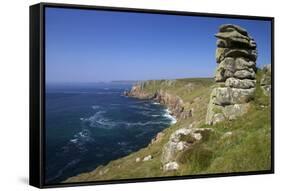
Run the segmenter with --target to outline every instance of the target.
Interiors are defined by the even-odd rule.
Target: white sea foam
[[[150,115],[153,117],[159,117],[161,115]]]
[[[78,139],[76,138],[72,139],[71,138],[70,142],[75,143],[77,143]]]
[[[132,106],[128,106],[131,108],[141,110],[146,110],[151,111],[152,109],[146,106],[140,105],[130,105]]]
[[[80,118],[81,121],[86,122],[85,126],[86,125],[94,128],[98,128],[111,129],[115,127],[124,127],[126,128],[136,126],[159,125],[161,124],[165,125],[168,123],[164,121],[153,121],[155,120],[143,122],[139,121],[135,122],[121,121],[115,121],[107,118],[103,115],[107,112],[103,110],[102,110],[97,112],[92,116],[88,118]],[[136,111],[139,113],[146,116],[154,117],[159,117],[160,115],[155,114],[151,114],[151,109],[147,107],[139,105],[131,105],[133,106],[128,106],[130,107],[139,109],[142,111]],[[164,114],[162,114],[162,116],[170,120],[170,124],[175,124],[177,121],[175,117],[174,117],[170,114],[171,112],[167,109],[166,108]],[[80,136],[82,137],[85,135],[81,134]]]
[[[93,105],[92,108],[92,109],[96,110],[94,109],[99,109],[101,107],[97,105]]]
[[[141,122],[129,123],[124,123],[128,126],[143,126],[152,125],[167,124],[165,122],[159,121],[149,121],[145,122]]]
[[[78,146],[84,146],[82,145],[86,142],[91,142],[95,140],[91,137],[91,132],[87,129],[83,129],[83,130],[75,134],[72,139],[71,138],[69,142]]]
[[[160,105],[160,103],[156,102],[152,102],[153,105]]]
[[[98,128],[110,129],[114,127],[115,125],[116,127],[116,122],[113,121],[107,118],[103,115],[104,113],[105,115],[106,111],[99,111],[97,112],[92,116],[88,118],[83,118],[83,120],[81,121],[88,122],[88,125],[93,128],[97,127]]]
[[[175,117],[171,115],[171,113],[169,109],[165,109],[165,113],[162,115],[167,118],[171,121],[171,124],[175,124],[177,121]]]

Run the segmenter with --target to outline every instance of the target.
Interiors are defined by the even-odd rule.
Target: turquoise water
[[[169,114],[165,107],[150,100],[141,100],[133,98],[129,98],[122,95],[123,91],[131,89],[132,84],[102,83],[97,83],[93,84],[57,85],[48,85],[46,92],[46,166],[45,179],[46,183],[57,183],[77,174],[94,170],[99,165],[104,165],[110,161],[127,155],[148,145],[151,140],[157,133],[170,125],[175,120]]]

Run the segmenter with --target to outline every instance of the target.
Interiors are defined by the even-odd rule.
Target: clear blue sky
[[[128,80],[167,79],[190,77],[213,77],[216,65],[215,59],[216,39],[214,35],[218,30],[219,25],[228,23],[237,24],[247,29],[249,33],[256,40],[258,47],[258,56],[257,65],[259,66],[270,63],[271,57],[271,27],[269,21],[212,18],[200,17],[165,15],[133,13],[101,11],[73,9],[53,8],[46,8],[46,78],[47,83],[65,82],[90,82],[120,80]]]

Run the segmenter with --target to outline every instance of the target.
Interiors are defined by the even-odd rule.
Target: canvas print
[[[46,184],[56,184],[166,177],[175,177],[210,174],[263,171],[271,169],[271,131],[271,21],[250,19],[224,18],[113,11],[84,9],[45,7],[45,146],[44,180]]]

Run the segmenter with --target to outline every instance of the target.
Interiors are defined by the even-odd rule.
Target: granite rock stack
[[[239,116],[244,114],[247,110],[249,105],[248,102],[253,99],[256,83],[256,64],[257,56],[256,43],[253,38],[249,35],[247,31],[239,26],[230,24],[227,24],[220,26],[219,31],[215,36],[217,39],[216,59],[217,65],[215,76],[216,86],[212,91],[208,108],[206,119],[206,123],[211,125],[224,120],[232,120]]]

